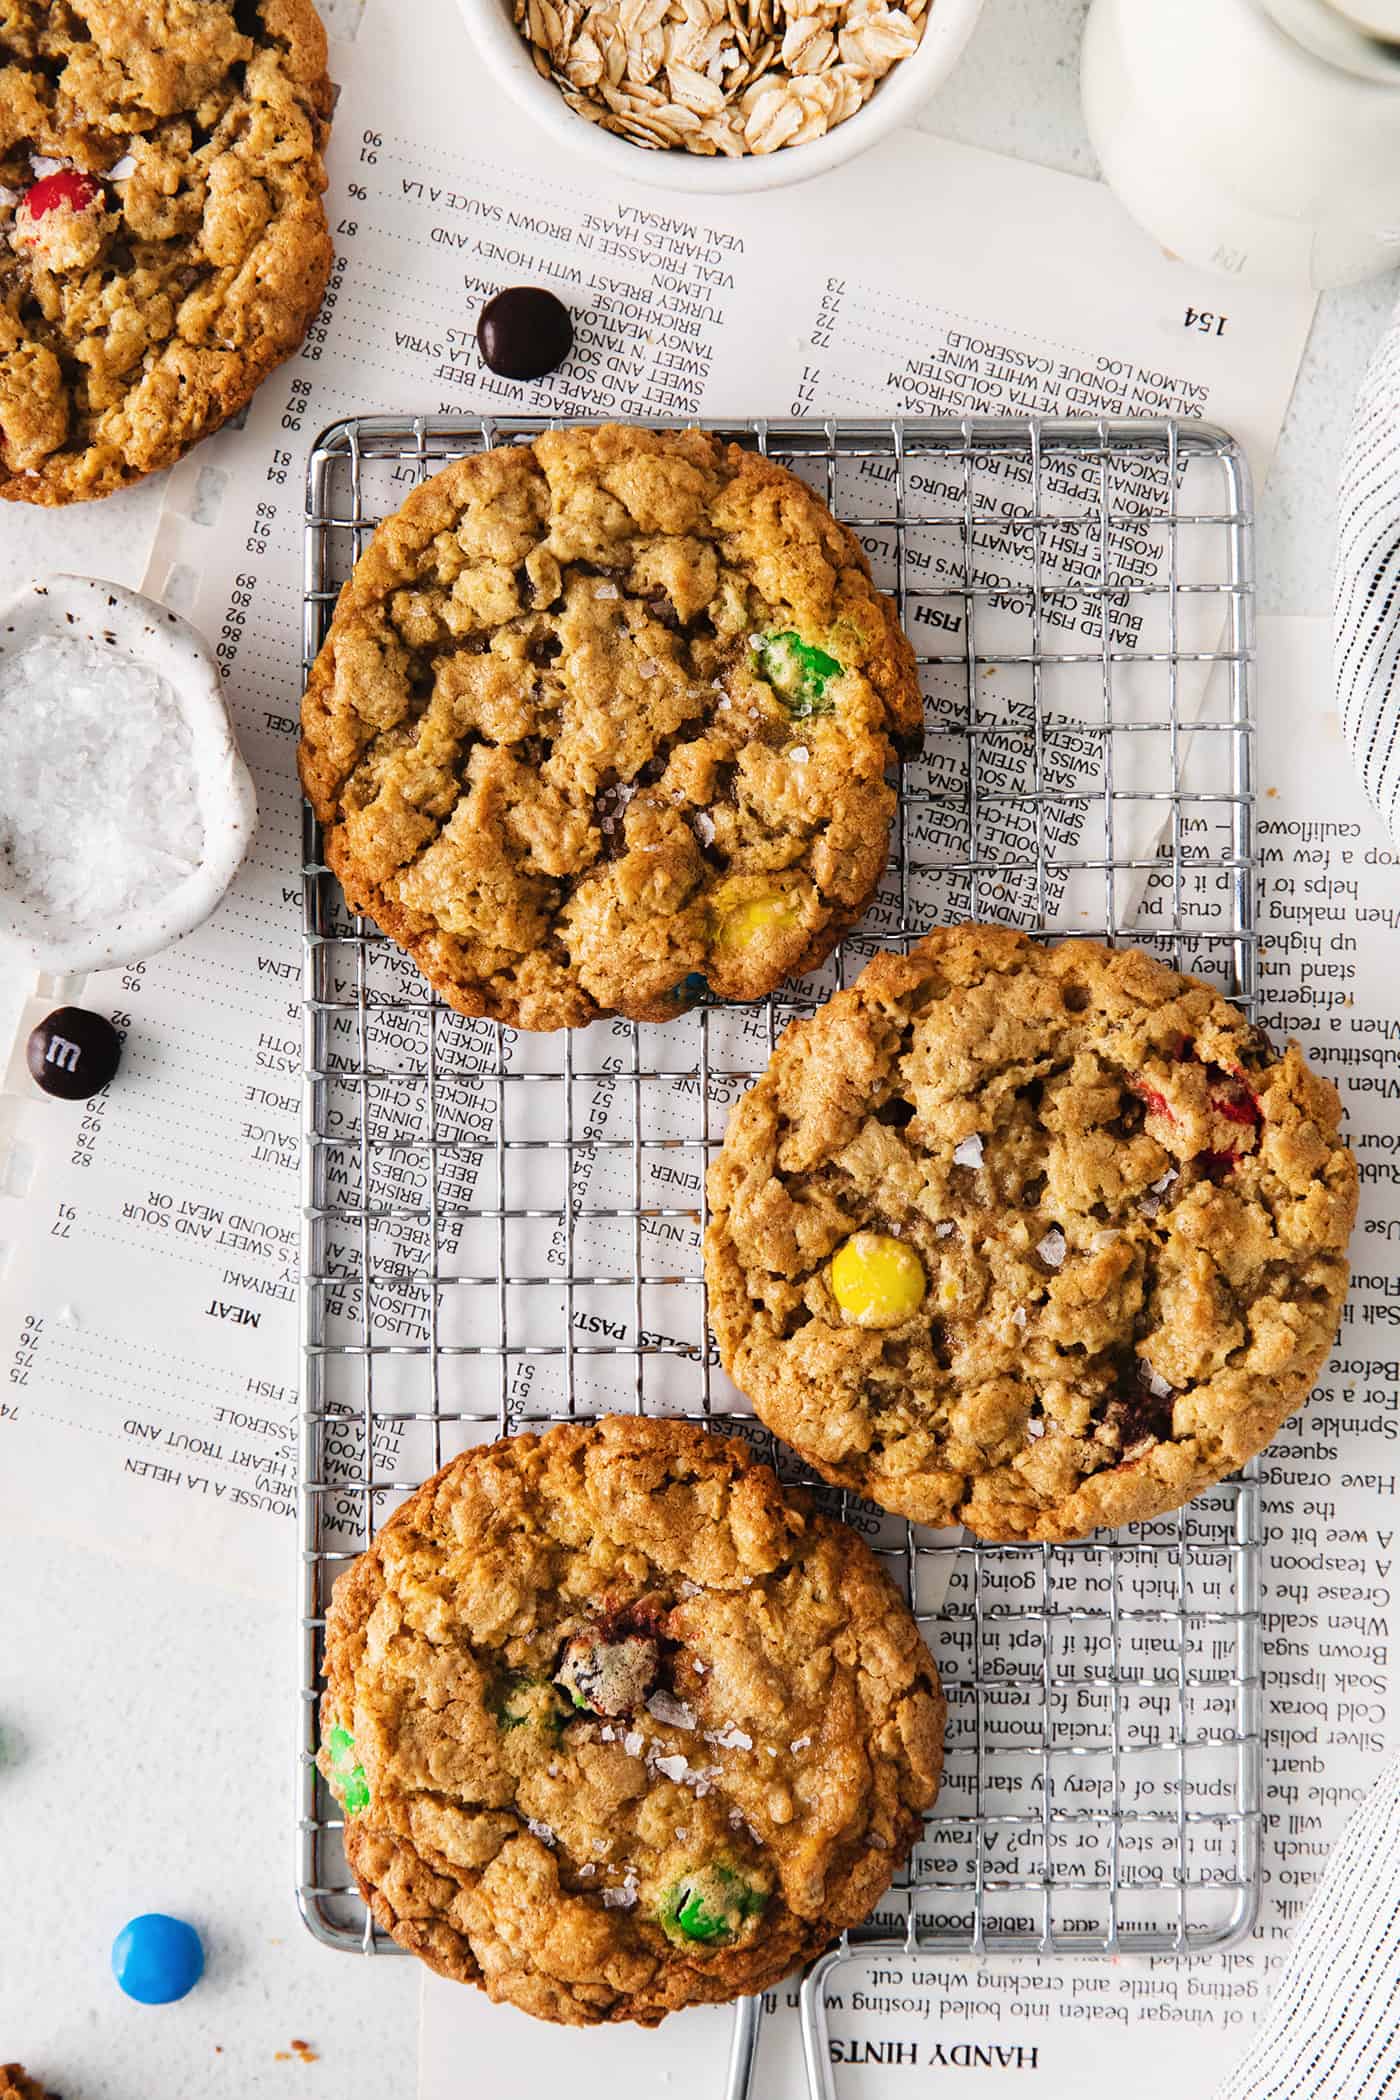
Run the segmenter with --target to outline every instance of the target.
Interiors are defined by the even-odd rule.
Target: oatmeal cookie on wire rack
[[[924,1524],[964,1523],[985,1540],[1067,1540],[1176,1509],[1258,1453],[1305,1398],[1335,1338],[1348,1279],[1346,1245],[1358,1204],[1356,1163],[1339,1139],[1340,1099],[1292,1045],[1283,1055],[1216,990],[1136,952],[1076,940],[1051,948],[1003,927],[963,926],[932,932],[906,956],[883,954],[813,1016],[788,1028],[762,1080],[736,1106],[710,1177],[706,1266],[711,1316],[724,1365],[767,1423],[825,1478]]]
[[[325,833],[326,858],[351,903],[400,944],[453,1008],[533,1030],[583,1025],[608,1012],[650,1022],[675,1018],[705,994],[752,1001],[817,965],[866,909],[885,865],[896,794],[886,775],[896,748],[919,738],[923,711],[912,651],[855,538],[796,475],[754,452],[705,433],[612,425],[561,429],[464,458],[428,480],[377,532],[346,586],[302,703],[301,779]]]
[[[411,1497],[337,1585],[328,1617],[320,1766],[345,1813],[345,1855],[378,1925],[436,1969],[540,2017],[573,2025],[629,2020],[652,2026],[671,2010],[760,1992],[868,1915],[904,1861],[938,1789],[945,1708],[935,1668],[908,1609],[865,1542],[780,1482],[742,1443],[676,1420],[611,1416],[484,1444],[452,1462]]]

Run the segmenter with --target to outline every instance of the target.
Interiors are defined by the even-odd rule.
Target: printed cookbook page
[[[902,1955],[854,1962],[834,1973],[829,1996],[832,2061],[841,2100],[879,2100],[932,2087],[950,2100],[991,2094],[1056,2100],[1114,2089],[1148,2100],[1212,2094],[1262,2018],[1292,1930],[1342,1825],[1375,1777],[1400,1724],[1392,1647],[1398,1549],[1396,1445],[1400,1432],[1400,1299],[1393,1250],[1400,1237],[1400,1141],[1396,1129],[1400,1003],[1392,957],[1400,915],[1400,854],[1367,805],[1335,717],[1320,700],[1330,689],[1330,631],[1325,621],[1264,620],[1260,631],[1257,848],[1262,865],[1260,1017],[1277,1042],[1292,1036],[1340,1089],[1362,1180],[1352,1288],[1337,1347],[1308,1405],[1263,1458],[1261,1908],[1257,1930],[1235,1953],[1191,1958],[1012,1961]],[[423,1980],[419,2100],[457,2100],[468,2049],[483,2093],[540,2089],[566,2063],[575,2100],[604,2100],[615,2088],[614,2037],[562,2037],[431,1976]],[[627,2072],[645,2091],[698,2100],[721,2092],[729,2028],[708,2010],[628,2041]],[[1126,1761],[1120,1869],[1140,1891],[1173,1869],[1177,1835],[1132,1818],[1172,1802],[1154,1760]],[[792,1994],[768,1996],[754,2100],[803,2100],[805,2089]],[[1052,1759],[1057,1787],[1092,1782],[1069,1749]],[[1186,1754],[1192,1767],[1211,1755],[1208,1717]],[[1213,1841],[1205,1828],[1192,1871],[1209,1876]],[[1209,905],[1207,876],[1194,905]]]
[[[11,1136],[0,1225],[7,1251],[0,1333],[9,1378],[0,1405],[0,1522],[67,1529],[179,1567],[192,1553],[231,1584],[283,1594],[295,1505],[301,1021],[300,801],[293,762],[301,681],[304,469],[308,446],[327,425],[360,412],[517,412],[668,416],[1169,413],[1232,427],[1261,473],[1275,443],[1310,320],[1310,301],[1209,281],[1165,257],[1096,185],[905,133],[817,186],[703,204],[602,179],[585,160],[543,162],[511,112],[485,97],[451,0],[424,0],[405,36],[401,9],[373,0],[341,77],[328,203],[337,256],[324,308],[300,355],[268,379],[242,426],[203,445],[175,475],[147,583],[216,643],[243,748],[257,778],[262,823],[253,853],[214,921],[164,956],[92,981],[86,995],[127,1033],[119,1081],[87,1105],[28,1105]],[[1166,493],[1161,472],[1107,490],[1098,469],[1061,468],[1040,493],[1068,522],[1041,544],[1042,574],[1093,651],[1103,634],[1071,596],[1086,567],[1149,580],[1165,575],[1166,536],[1145,519]],[[520,280],[555,285],[577,316],[575,354],[547,381],[523,388],[485,372],[474,345],[475,314],[492,291]],[[996,460],[978,462],[979,492],[1011,521],[946,578],[1005,590],[1008,619],[1032,575],[1023,484]],[[848,516],[891,507],[883,463],[864,462],[835,491]],[[1110,642],[1149,650],[1159,637],[1140,614],[1109,604]],[[1121,514],[1114,538],[1086,555],[1084,518],[1106,491]],[[627,1089],[601,1087],[587,1111],[604,1137],[627,1115]],[[963,651],[961,603],[920,609],[953,656]],[[736,1016],[737,1065],[763,1063],[767,1023]],[[377,1470],[411,1477],[420,1460],[387,1431]],[[928,914],[967,911],[967,895],[936,881],[920,898]],[[930,707],[960,707],[963,673],[933,671]],[[373,502],[392,508],[414,475],[387,468]],[[908,491],[943,508],[967,495],[961,481]],[[468,1107],[489,1146],[495,1095],[486,1087]],[[699,1235],[687,1224],[674,1251],[693,1277]],[[877,575],[891,576],[888,535],[868,535]],[[698,1167],[689,1166],[670,1207],[698,1202]],[[693,1115],[694,1080],[679,1075],[674,1113]],[[635,1340],[631,1295],[610,1329]],[[982,600],[987,646],[996,647],[997,605]],[[34,1478],[62,1480],[62,1495],[33,1495]],[[577,1045],[584,1070],[609,1049]]]

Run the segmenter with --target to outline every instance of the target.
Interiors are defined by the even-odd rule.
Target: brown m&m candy
[[[37,1085],[48,1094],[67,1100],[85,1099],[99,1092],[115,1074],[121,1056],[121,1039],[111,1022],[99,1014],[73,1005],[55,1009],[31,1031],[27,1043],[27,1066]]]
[[[518,286],[502,290],[483,306],[477,324],[477,339],[482,358],[490,370],[503,377],[523,381],[541,378],[562,364],[573,348],[573,324],[568,308],[551,291],[538,287]]]

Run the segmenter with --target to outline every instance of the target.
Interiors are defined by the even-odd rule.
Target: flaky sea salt
[[[716,833],[715,818],[706,810],[697,808],[692,817],[692,825],[696,838],[702,846],[708,846],[713,843]]]
[[[810,758],[810,749],[804,745],[793,746],[788,755],[790,762],[794,764],[806,764]]]
[[[128,152],[106,172],[106,179],[117,181],[129,179],[136,172],[136,161],[134,155]]]
[[[47,634],[35,639],[0,669],[0,857],[11,881],[37,912],[78,932],[96,930],[151,906],[182,883],[200,864],[205,838],[189,727],[165,678],[132,657],[77,635]]]
[[[663,1689],[658,1689],[648,1696],[646,1704],[650,1713],[665,1724],[684,1730],[693,1730],[696,1725],[696,1717],[693,1711],[673,1695]]]
[[[746,1750],[753,1748],[753,1740],[747,1733],[732,1723],[728,1723],[722,1730],[705,1732],[705,1739],[722,1747]]]
[[[1142,1214],[1150,1220],[1156,1217],[1160,1209],[1163,1195],[1179,1177],[1176,1169],[1172,1168],[1167,1170],[1160,1178],[1150,1185],[1150,1190],[1140,1201],[1139,1207]]]
[[[551,1849],[557,1845],[556,1833],[548,1823],[532,1817],[526,1817],[527,1829],[542,1843]]]
[[[1064,1233],[1057,1227],[1052,1227],[1042,1238],[1035,1249],[1039,1257],[1048,1267],[1055,1269],[1061,1268],[1066,1258],[1067,1244]]]
[[[608,1908],[630,1909],[636,1906],[638,1894],[638,1882],[635,1870],[630,1864],[621,1886],[606,1888],[603,1892],[603,1905]]]
[[[980,1134],[974,1133],[959,1141],[952,1154],[954,1164],[975,1169],[983,1164],[983,1140]]]
[[[1154,1370],[1147,1368],[1146,1383],[1149,1391],[1155,1398],[1164,1399],[1173,1395],[1175,1389]]]

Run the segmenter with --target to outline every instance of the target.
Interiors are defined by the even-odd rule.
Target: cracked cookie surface
[[[169,464],[246,405],[260,381],[299,346],[320,302],[330,269],[331,247],[321,198],[330,103],[324,32],[310,0],[156,0],[136,8],[105,0],[0,0],[0,497],[50,505],[103,496]]]
[[[672,2009],[762,1990],[870,1912],[906,1855],[938,1788],[945,1711],[935,1669],[909,1612],[863,1541],[780,1483],[742,1444],[672,1420],[609,1417],[478,1447],[449,1465],[406,1503],[337,1585],[328,1618],[321,1766],[346,1809],[346,1856],[379,1925],[436,1969],[538,2016],[574,2025],[628,2019],[651,2025]]]
[[[326,856],[354,907],[372,916],[457,1010],[536,1030],[585,1024],[605,1012],[663,1021],[691,1007],[707,985],[719,997],[752,1000],[816,964],[865,909],[884,867],[896,795],[885,777],[896,741],[916,740],[923,716],[912,653],[854,538],[797,477],[757,455],[698,432],[662,433],[614,425],[563,430],[463,460],[432,478],[377,533],[346,588],[302,705],[301,779],[326,833]]]
[[[989,1540],[1066,1540],[1175,1509],[1257,1453],[1305,1397],[1338,1330],[1357,1195],[1356,1163],[1339,1140],[1339,1097],[1291,1045],[1282,1057],[1219,992],[1135,952],[1074,941],[1051,949],[1003,928],[964,926],[931,933],[906,958],[884,954],[814,1016],[786,1031],[764,1076],[736,1107],[710,1175],[706,1266],[711,1316],[724,1365],[767,1423],[826,1478],[926,1524],[964,1523]]]

